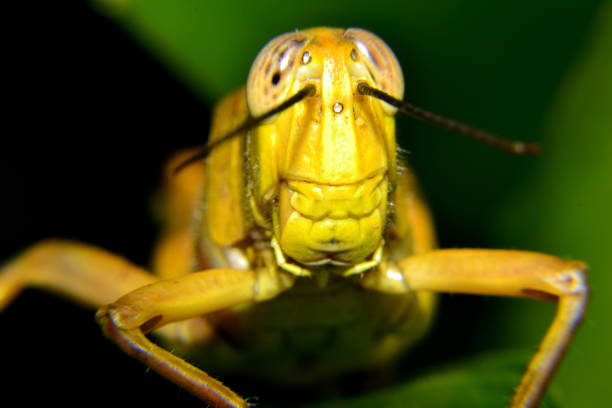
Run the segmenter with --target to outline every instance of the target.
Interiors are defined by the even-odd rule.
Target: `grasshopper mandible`
[[[535,146],[506,140],[401,102],[404,85],[400,66],[389,47],[376,36],[362,29],[316,28],[282,35],[269,42],[258,55],[251,69],[246,86],[225,98],[216,106],[208,146],[178,154],[167,167],[164,202],[165,227],[153,256],[153,274],[107,251],[79,243],[55,240],[40,242],[3,266],[0,272],[0,307],[5,307],[22,289],[31,286],[52,290],[98,308],[97,318],[105,334],[129,354],[215,407],[245,407],[250,404],[223,384],[146,338],[151,331],[169,342],[191,347],[209,345],[219,332],[236,344],[236,370],[277,381],[290,377],[309,382],[386,364],[422,337],[430,325],[436,303],[436,292],[447,292],[554,299],[558,302],[557,314],[510,402],[511,407],[536,407],[584,314],[588,293],[583,263],[527,251],[471,249],[437,249],[431,218],[412,171],[397,159],[394,114],[398,110],[515,153],[531,153]],[[283,356],[264,366],[253,367],[252,363],[271,353]],[[263,329],[257,322],[272,314]]]

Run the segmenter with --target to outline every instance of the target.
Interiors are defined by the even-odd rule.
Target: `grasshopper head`
[[[381,242],[387,217],[387,195],[393,188],[396,177],[394,118],[395,108],[377,99],[358,93],[357,86],[361,81],[382,90],[399,99],[403,97],[403,81],[400,67],[393,53],[383,41],[369,32],[359,29],[316,28],[282,35],[268,43],[258,56],[251,69],[247,85],[247,101],[252,116],[258,116],[276,106],[308,85],[314,85],[316,92],[250,131],[248,141],[250,186],[256,211],[267,214],[273,222],[273,233],[283,253],[300,264],[309,265],[333,264],[346,266],[362,262],[372,255]]]

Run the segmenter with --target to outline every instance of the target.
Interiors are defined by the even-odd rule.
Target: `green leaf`
[[[610,390],[608,378],[612,377],[612,329],[610,314],[612,307],[612,259],[610,255],[612,223],[612,46],[612,2],[607,2],[600,10],[584,48],[568,72],[560,87],[557,100],[548,116],[549,124],[543,140],[544,151],[536,169],[522,190],[500,210],[513,215],[502,220],[498,227],[500,234],[510,241],[527,243],[530,248],[584,261],[589,265],[589,282],[592,292],[592,298],[583,323],[557,375],[556,385],[563,390],[568,407],[595,407],[609,405]],[[529,337],[528,331],[517,333],[513,322],[528,318],[533,326],[545,327],[550,318],[547,314],[519,308],[508,308],[506,315],[508,324],[501,328],[507,335]],[[530,228],[521,229],[515,226],[529,223]]]
[[[511,399],[513,390],[517,385],[528,357],[524,352],[499,353],[481,356],[436,369],[400,385],[369,394],[357,397],[304,406],[303,408],[359,408],[374,407],[397,408],[411,407],[418,408],[478,408],[505,407]],[[540,406],[550,408],[559,407],[547,395]]]

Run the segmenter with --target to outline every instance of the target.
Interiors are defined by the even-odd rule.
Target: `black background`
[[[2,62],[10,73],[5,75],[4,128],[1,166],[2,188],[0,214],[2,225],[0,260],[5,260],[37,241],[50,237],[76,239],[103,247],[146,266],[156,227],[149,213],[149,198],[158,183],[162,163],[176,149],[205,142],[210,110],[138,46],[110,20],[98,14],[85,2],[38,2],[34,7],[16,6],[3,10],[3,16],[9,23],[10,40]],[[176,386],[147,371],[145,367],[129,358],[103,336],[94,319],[94,312],[38,290],[27,290],[0,315],[3,406],[30,406],[56,404],[63,406],[127,406],[133,404],[155,406],[180,401],[203,405]]]

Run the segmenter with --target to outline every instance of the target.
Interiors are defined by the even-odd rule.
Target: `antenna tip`
[[[537,143],[514,142],[511,147],[512,153],[520,155],[534,155],[539,153],[541,149],[539,144]]]

